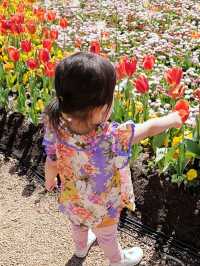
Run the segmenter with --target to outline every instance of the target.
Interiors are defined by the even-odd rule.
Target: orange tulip
[[[50,29],[47,27],[43,27],[42,31],[42,35],[46,38],[49,38],[50,36]]]
[[[37,17],[40,22],[44,22],[45,20],[45,10],[46,9],[39,7],[35,9],[34,12],[35,13]]]
[[[1,4],[4,8],[8,8],[9,2],[8,0],[3,0]]]
[[[36,31],[36,27],[35,22],[30,20],[30,22],[29,20],[26,24],[27,29],[30,34],[34,34]]]
[[[167,93],[169,97],[172,97],[170,98],[175,99],[183,97],[185,90],[186,89],[184,85],[180,84],[179,85],[175,85],[171,87]]]
[[[9,47],[8,50],[8,54],[10,58],[13,62],[17,62],[19,60],[20,56],[20,54],[17,48],[13,47]]]
[[[47,62],[49,63],[45,64],[45,68],[44,73],[47,77],[54,77],[55,75],[55,68],[56,64],[51,62]]]
[[[177,111],[181,117],[181,118],[183,122],[184,123],[187,119],[189,115],[190,111],[189,110],[189,105],[188,101],[182,99],[178,101],[175,106],[173,111]]]
[[[54,21],[56,18],[56,12],[52,10],[47,11],[47,14],[46,15],[48,20],[50,21]]]
[[[50,32],[50,37],[55,40],[58,38],[58,31],[55,29],[51,29]]]
[[[60,23],[59,23],[62,28],[66,28],[68,25],[68,20],[65,18],[61,18],[60,21]]]
[[[74,42],[76,42],[74,44],[76,48],[80,48],[82,45],[82,40],[78,37],[77,37]]]
[[[172,85],[176,85],[180,84],[181,79],[183,75],[183,72],[181,68],[177,68],[175,67],[173,68],[172,68],[165,72],[164,77],[168,84]]]
[[[118,81],[119,80],[120,80],[126,77],[126,72],[125,65],[124,61],[119,62],[121,63],[116,64],[115,69]]]

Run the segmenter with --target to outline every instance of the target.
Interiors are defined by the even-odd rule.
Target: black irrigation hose
[[[141,233],[145,233],[145,235],[147,235],[151,238],[155,240],[161,239],[169,240],[170,238],[166,236],[164,236],[156,235],[156,233],[155,231],[153,235],[151,231],[149,232],[146,228],[145,230],[145,225],[141,225],[139,226],[133,222],[132,225],[126,224],[121,225],[123,226],[119,226],[119,229],[129,235],[131,235],[130,230],[131,232],[131,230],[141,234]],[[166,246],[169,244],[177,249],[182,252],[184,251],[193,256],[194,257],[200,258],[200,254],[196,253],[198,252],[193,251],[193,247],[186,247],[182,241],[182,243],[180,246],[179,241],[173,239],[173,241],[168,241],[166,245],[162,245],[163,249],[163,253],[170,254],[166,251],[164,250],[165,246]],[[124,230],[127,229],[128,231]]]
[[[130,230],[133,230],[139,233],[142,233],[142,230],[146,234],[153,239],[157,239],[156,240],[161,238],[167,241],[168,244],[170,244],[178,249],[182,251],[185,251],[196,257],[200,258],[200,254],[197,249],[177,239],[172,238],[164,234],[165,233],[158,232],[147,226],[139,222],[135,219],[132,216],[131,220],[128,216],[124,217],[122,216],[120,220],[120,222],[121,226]]]

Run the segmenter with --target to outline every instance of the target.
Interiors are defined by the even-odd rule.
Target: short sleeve
[[[45,131],[42,145],[44,146],[47,157],[48,158],[53,161],[55,161],[57,160],[56,153],[56,135],[52,128],[50,126],[47,120],[45,118],[43,122],[44,123],[44,127]]]
[[[118,169],[121,169],[125,167],[129,162],[130,157],[131,159],[132,145],[133,138],[134,136],[135,126],[134,122],[131,120],[117,126],[114,131],[114,145],[113,150],[116,155],[115,164]]]

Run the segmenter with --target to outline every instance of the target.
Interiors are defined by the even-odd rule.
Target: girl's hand
[[[46,190],[50,192],[54,190],[53,189],[57,186],[57,178],[53,178],[55,179],[49,179],[45,180],[45,188],[48,189]]]
[[[180,112],[174,111],[176,112],[171,112],[173,113],[169,114],[169,119],[172,119],[173,126],[171,127],[177,128],[181,128],[183,124],[183,122],[180,114],[178,113]]]

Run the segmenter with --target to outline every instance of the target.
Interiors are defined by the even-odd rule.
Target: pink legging
[[[116,225],[108,226],[100,228],[93,228],[92,230],[96,236],[99,245],[102,249],[104,251],[105,257],[109,259],[110,263],[115,263],[120,261],[121,259],[121,248],[118,242],[117,237],[117,223]],[[88,234],[88,228],[86,227],[82,227],[72,224],[72,236],[75,244],[75,248],[78,250],[82,250],[83,249],[87,246]]]

